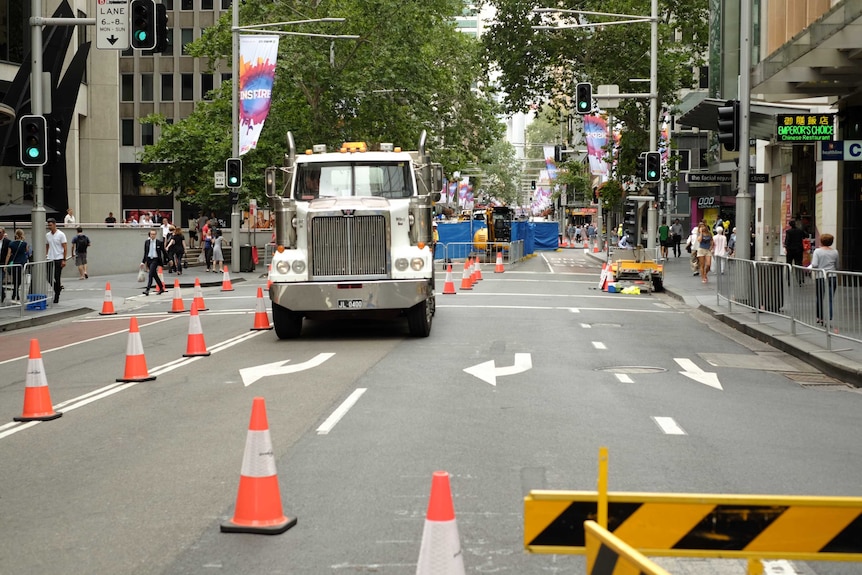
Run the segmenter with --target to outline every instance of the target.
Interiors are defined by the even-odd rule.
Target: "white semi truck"
[[[361,142],[346,143],[337,151],[327,151],[325,145],[316,145],[302,155],[297,154],[291,132],[287,133],[288,151],[283,168],[270,167],[266,174],[267,193],[275,214],[276,243],[270,273],[270,294],[275,332],[280,339],[300,337],[304,319],[381,318],[406,317],[411,336],[425,337],[429,336],[435,309],[435,283],[432,248],[434,204],[442,187],[442,167],[432,164],[425,150],[425,134],[423,130],[417,151],[402,151],[391,144],[381,144],[379,150],[371,151]],[[278,192],[277,175],[283,174],[282,189]]]

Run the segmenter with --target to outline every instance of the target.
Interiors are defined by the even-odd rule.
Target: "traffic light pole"
[[[658,80],[657,76],[658,56],[658,0],[651,0],[650,25],[650,110],[649,143],[651,151],[657,150],[658,138]],[[653,251],[656,247],[657,215],[656,205],[657,201],[654,200],[648,203],[647,226],[647,248]]]
[[[43,115],[43,110],[42,70],[43,72],[42,27],[40,22],[42,5],[41,0],[31,0],[31,74],[30,83],[31,113],[35,115]],[[44,171],[42,166],[37,166],[34,171],[33,190],[33,205],[31,213],[32,233],[31,243],[33,251],[34,261],[42,261],[46,258],[45,245],[46,229],[44,199]],[[44,285],[45,277],[33,276],[31,285],[37,286]],[[43,266],[35,266],[32,273],[41,275],[47,272]]]
[[[751,0],[740,0],[740,64],[739,99],[740,103],[739,124],[739,159],[737,177],[738,192],[736,197],[735,216],[735,225],[737,226],[736,257],[742,259],[751,259],[754,255],[750,251],[751,231],[752,198],[749,192],[749,171],[750,155],[749,136],[750,132],[751,54],[750,38],[751,34]]]

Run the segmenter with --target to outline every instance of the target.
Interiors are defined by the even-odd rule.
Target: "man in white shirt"
[[[57,228],[56,220],[50,217],[47,221],[49,230],[46,234],[46,259],[52,261],[53,280],[54,296],[53,303],[57,304],[59,301],[60,292],[62,288],[61,281],[61,277],[62,271],[66,264],[67,250],[67,239],[64,233]]]
[[[73,209],[69,208],[66,215],[64,219],[64,227],[74,227],[76,223],[76,220],[73,214]]]

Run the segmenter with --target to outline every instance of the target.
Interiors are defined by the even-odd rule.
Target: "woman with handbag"
[[[22,229],[16,229],[14,235],[14,240],[9,243],[6,258],[5,265],[12,265],[11,271],[12,279],[12,292],[11,301],[14,303],[20,302],[21,295],[20,290],[23,274],[24,265],[29,262],[30,249],[24,238],[24,233]]]
[[[702,283],[708,283],[708,276],[711,266],[712,252],[714,245],[713,238],[708,225],[702,222],[698,228],[698,233],[696,241],[698,265]]]

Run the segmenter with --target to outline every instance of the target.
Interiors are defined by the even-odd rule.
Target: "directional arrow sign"
[[[516,353],[514,356],[514,365],[507,367],[496,367],[494,360],[487,361],[462,370],[492,385],[496,386],[496,378],[499,376],[511,375],[523,372],[532,368],[531,357],[531,353]]]
[[[248,386],[264,377],[275,375],[283,375],[297,372],[319,366],[330,358],[336,354],[333,353],[321,353],[313,358],[305,362],[297,364],[285,365],[291,360],[285,360],[241,369],[240,372],[244,385]]]
[[[712,372],[705,372],[692,361],[687,358],[673,358],[684,370],[680,372],[683,375],[703,384],[707,385],[720,390],[723,390],[716,373]]]

